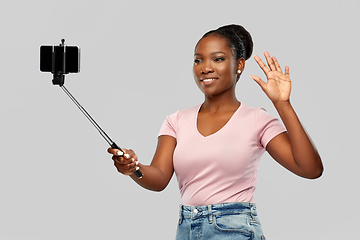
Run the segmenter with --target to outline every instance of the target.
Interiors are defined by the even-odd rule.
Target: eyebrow
[[[219,51],[215,51],[217,52],[213,52],[209,55],[215,55],[220,53],[221,54],[227,54],[225,52]],[[198,55],[202,55],[203,54],[195,53],[194,56]]]

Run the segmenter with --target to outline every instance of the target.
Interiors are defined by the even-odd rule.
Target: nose
[[[214,69],[210,61],[204,61],[202,65],[201,72],[203,74],[213,73],[214,71]]]

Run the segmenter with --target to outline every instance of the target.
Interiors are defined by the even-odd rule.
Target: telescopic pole
[[[99,132],[100,134],[108,143],[113,149],[117,149],[124,153],[124,151],[108,136],[105,132],[96,122],[91,116],[73,96],[67,89],[64,85],[60,85],[60,86],[63,90],[75,104],[86,117],[91,123]],[[141,179],[143,176],[140,170],[138,170],[134,172],[135,176]]]

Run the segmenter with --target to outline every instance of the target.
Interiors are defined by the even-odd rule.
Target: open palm
[[[284,101],[288,101],[290,97],[291,87],[291,82],[289,74],[289,68],[287,65],[285,68],[285,73],[283,73],[281,68],[276,58],[275,57],[271,57],[269,53],[265,51],[264,55],[266,59],[268,66],[257,56],[254,56],[255,61],[257,62],[260,67],[264,72],[267,78],[267,82],[264,82],[260,77],[253,75],[251,76],[259,85],[268,97],[273,103],[283,102]]]

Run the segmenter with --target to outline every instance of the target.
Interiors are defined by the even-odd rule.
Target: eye
[[[195,65],[201,62],[201,60],[197,59],[195,59],[194,62]]]
[[[215,58],[214,61],[216,62],[220,62],[225,60],[225,58],[221,57],[217,57],[219,58]]]

